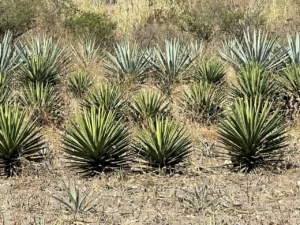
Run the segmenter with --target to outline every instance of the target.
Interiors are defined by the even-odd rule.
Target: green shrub
[[[42,1],[40,0],[10,0],[8,1],[4,0],[0,2],[0,33],[1,37],[6,31],[11,30],[13,37],[17,37],[21,35],[33,27],[38,9]]]
[[[67,20],[73,17],[79,11],[78,6],[75,1],[71,0],[62,0],[64,1],[56,0],[49,0],[45,1],[42,1],[41,7],[40,5],[38,12],[39,12],[38,21],[38,27],[46,33],[50,33],[57,37],[58,39],[61,35],[61,30],[64,26]]]
[[[220,31],[230,35],[240,37],[241,32],[247,27],[243,27],[242,30],[240,30],[243,25],[243,23],[242,25],[245,15],[245,11],[242,9],[237,9],[229,10],[227,7],[224,11],[223,9],[220,15]]]
[[[178,24],[181,29],[190,33],[200,40],[203,40],[210,41],[214,34],[214,23],[212,19],[214,18],[209,15],[210,12],[209,9],[203,7],[198,4],[197,5],[193,7],[187,6],[185,7],[183,12],[179,17],[179,22],[175,23]]]
[[[188,90],[184,92],[182,99],[182,103],[184,108],[188,113],[194,121],[206,123],[210,123],[214,122],[219,118],[223,111],[224,102],[225,98],[224,94],[220,86],[218,85],[211,84],[206,81],[201,81],[191,85]]]
[[[92,175],[98,172],[102,172],[106,169],[120,168],[128,163],[130,159],[129,148],[128,148],[130,140],[128,129],[121,124],[120,120],[116,120],[115,114],[110,111],[108,112],[103,108],[97,110],[94,107],[90,110],[84,109],[82,114],[77,114],[76,121],[72,122],[66,129],[66,133],[63,137],[64,150],[67,154],[67,159],[69,159],[72,167],[79,169],[81,172]]]
[[[133,36],[134,40],[136,40],[139,45],[146,48],[150,46],[150,47],[157,46],[155,45],[163,46],[165,42],[166,39],[170,40],[171,38],[176,39],[180,41],[181,43],[193,41],[194,39],[193,35],[187,32],[182,31],[178,29],[177,25],[168,23],[149,23],[145,22],[147,23],[142,23],[135,27],[133,31]]]
[[[219,15],[219,20],[220,32],[230,36],[232,37],[236,37],[240,40],[243,36],[243,30],[247,29],[248,28],[252,30],[263,28],[265,27],[266,21],[266,20],[261,8],[257,6],[257,8],[251,10],[247,7],[243,8],[244,9],[238,8],[232,10],[229,5],[229,7],[224,8],[223,10]]]
[[[265,16],[263,13],[264,4],[259,4],[256,6],[249,7],[248,3],[242,6],[238,6],[231,2],[216,0],[211,0],[209,1],[198,1],[194,4],[188,4],[190,3],[183,4],[183,9],[181,14],[177,19],[173,19],[173,23],[180,27],[181,29],[190,33],[199,39],[209,41],[216,38],[221,39],[229,37],[234,37],[241,38],[243,35],[243,29],[250,28],[251,30],[258,29],[265,27],[266,21]]]
[[[96,43],[106,47],[111,45],[114,41],[114,37],[116,28],[116,23],[110,20],[110,19],[106,14],[102,14],[91,12],[82,12],[74,18],[67,19],[66,25],[67,29],[77,38],[87,40],[93,39]]]
[[[220,122],[219,137],[220,142],[221,142],[226,150],[234,169],[249,172],[257,167],[269,164],[278,160],[281,152],[281,149],[287,146],[286,125],[283,118],[280,114],[278,110],[272,112],[272,105],[266,101],[259,97],[248,99],[244,99],[238,98],[234,103],[231,110],[228,112],[226,117]]]
[[[191,152],[191,141],[189,137],[185,135],[185,130],[181,128],[178,124],[173,121],[169,121],[168,119],[160,118],[156,118],[155,120],[149,119],[146,127],[141,130],[138,134],[137,140],[133,143],[133,147],[135,151],[140,158],[144,160],[146,165],[156,168],[171,170],[179,163],[183,161]]]
[[[19,110],[17,106],[0,105],[0,110],[0,168],[4,170],[4,175],[11,176],[19,173],[21,169],[21,158],[24,158],[28,160],[37,161],[41,160],[41,156],[37,153],[44,148],[44,143],[40,134],[41,130],[36,127],[35,123],[31,121],[26,119],[26,112]]]

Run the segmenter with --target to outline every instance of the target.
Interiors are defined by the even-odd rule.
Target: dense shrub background
[[[111,20],[106,14],[103,14],[91,12],[82,12],[82,13],[74,17],[67,20],[66,25],[67,29],[74,35],[74,37],[86,40],[87,39],[94,39],[97,43],[102,45],[107,46],[113,42],[116,28],[116,23]]]
[[[5,1],[1,0],[0,3],[0,35],[3,36],[6,30],[10,30],[13,34],[14,38],[21,35],[32,27],[36,17],[37,10],[39,6],[42,1],[40,0],[13,0]]]
[[[266,23],[265,16],[263,13],[263,5],[256,7],[258,8],[250,9],[246,7],[241,7],[225,1],[214,0],[210,1],[206,1],[202,2],[200,1],[196,4],[191,6],[186,4],[183,12],[180,16],[178,20],[177,25],[183,30],[189,32],[199,39],[207,40],[211,40],[213,38],[221,38],[229,36],[233,36],[240,37],[243,35],[242,31],[249,27],[251,30],[265,27]]]

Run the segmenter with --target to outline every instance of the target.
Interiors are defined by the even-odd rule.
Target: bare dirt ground
[[[181,165],[176,174],[167,175],[137,171],[119,171],[103,174],[99,177],[85,178],[71,171],[66,166],[61,149],[59,132],[50,129],[46,131],[50,140],[50,153],[48,161],[40,165],[25,165],[22,176],[7,179],[0,178],[0,217],[3,224],[33,224],[41,218],[45,220],[45,224],[171,224],[266,224],[300,224],[300,185],[299,168],[290,165],[300,165],[299,138],[299,127],[295,127],[290,131],[291,145],[286,151],[285,162],[271,171],[263,170],[247,175],[232,172],[228,169],[219,167],[224,164],[224,160],[213,155],[209,156],[204,156],[200,146],[195,145],[195,149],[185,164]],[[65,195],[62,179],[66,181],[70,179],[75,179],[81,192],[90,188],[94,189],[90,197],[96,199],[96,206],[89,212],[76,215],[69,212],[64,205],[52,197]],[[189,132],[211,143],[216,142],[216,128],[212,127],[208,128],[193,126],[189,126]]]

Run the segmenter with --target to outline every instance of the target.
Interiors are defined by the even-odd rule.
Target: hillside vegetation
[[[68,224],[245,224],[296,224],[300,221],[299,208],[300,128],[300,35],[297,29],[300,24],[299,2],[292,0],[247,1],[239,0],[160,0],[123,0],[111,1],[89,0],[5,0],[0,2],[0,179],[1,220],[3,224],[63,225]]]

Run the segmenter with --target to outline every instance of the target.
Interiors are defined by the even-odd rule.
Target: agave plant
[[[204,184],[200,185],[195,185],[194,190],[192,191],[185,190],[185,195],[182,200],[182,201],[187,208],[192,209],[197,212],[204,212],[204,213],[208,210],[215,210],[219,207],[219,203],[221,196],[222,198],[221,193],[217,192],[217,197],[214,189]],[[213,223],[209,223],[209,225],[213,225]]]
[[[0,74],[0,105],[1,105],[5,104],[8,100],[10,96],[11,92],[10,83],[11,85],[11,77],[6,74],[8,73],[3,72],[1,73]]]
[[[77,114],[76,122],[72,122],[66,129],[66,133],[63,137],[63,148],[67,155],[67,159],[69,159],[72,167],[79,169],[81,172],[92,175],[96,173],[102,172],[106,169],[120,168],[126,165],[130,159],[130,156],[128,147],[130,140],[128,129],[124,126],[122,124],[120,120],[116,120],[116,115],[111,111],[108,112],[103,108],[97,110],[93,107],[89,110],[84,109],[82,114]]]
[[[219,118],[223,111],[223,107],[225,99],[224,93],[223,92],[219,85],[210,84],[206,81],[201,81],[191,85],[188,90],[184,92],[182,100],[183,107],[188,111],[192,118],[194,120],[198,122],[210,123],[215,121]]]
[[[76,214],[82,212],[87,212],[94,208],[96,205],[95,203],[94,205],[95,199],[92,200],[88,198],[91,196],[92,192],[91,190],[88,190],[82,194],[80,192],[76,185],[75,181],[71,182],[70,180],[68,186],[63,180],[63,182],[65,189],[65,197],[61,197],[53,196],[53,198],[54,198],[66,206],[69,211]]]
[[[174,39],[170,41],[166,40],[165,43],[165,52],[157,45],[154,51],[154,56],[150,60],[153,67],[155,71],[155,75],[157,80],[157,84],[161,91],[169,96],[171,95],[175,85],[177,83],[181,80],[182,76],[190,67],[197,57],[201,54],[202,50],[202,44],[198,45],[181,45],[178,40]]]
[[[28,108],[32,111],[34,116],[38,118],[40,123],[44,123],[48,121],[51,119],[55,118],[56,115],[56,111],[60,109],[61,102],[62,100],[61,96],[57,93],[56,89],[52,87],[47,86],[49,85],[44,86],[38,83],[35,85],[30,85],[26,87],[24,87],[19,96],[19,101],[21,105]]]
[[[256,96],[255,98],[246,99],[239,98],[235,101],[229,113],[228,111],[226,118],[220,122],[219,139],[227,151],[233,167],[234,169],[238,169],[245,172],[249,172],[258,167],[277,161],[282,149],[287,146],[286,125],[278,110],[271,112],[272,104],[264,100],[260,97]]]
[[[91,86],[92,84],[92,80],[89,75],[86,74],[82,72],[80,72],[74,74],[68,78],[68,87],[69,91],[73,93],[74,96],[78,97],[82,97],[88,90]]]
[[[149,92],[137,94],[137,96],[132,103],[130,108],[131,108],[132,113],[136,121],[145,121],[149,118],[155,119],[157,117],[165,117],[169,115],[170,114],[169,101],[164,97],[163,96],[152,91],[147,91]]]
[[[10,32],[6,32],[1,43],[0,44],[0,73],[8,72],[8,73],[14,70],[15,70],[19,63],[19,54],[16,52],[15,47],[15,46],[11,44],[12,40],[12,35]]]
[[[275,94],[274,94],[277,90],[276,83],[269,72],[259,66],[258,64],[254,63],[249,63],[247,66],[238,73],[237,78],[238,86],[234,86],[232,90],[232,93],[233,97],[244,97],[251,98],[256,96],[259,95],[266,99],[269,98],[273,98]]]
[[[103,108],[107,111],[114,111],[116,112],[118,117],[119,117],[126,104],[127,103],[123,100],[123,96],[119,86],[107,84],[103,85],[101,85],[100,88],[90,93],[84,100],[82,104],[83,107],[87,109],[91,109],[92,107],[99,108]]]
[[[291,95],[296,96],[294,97],[300,98],[300,67],[295,64],[293,64],[293,65],[285,70],[281,79],[281,84],[284,88],[286,92],[287,92]]]
[[[84,69],[85,68],[90,64],[88,63],[97,63],[101,60],[102,56],[101,50],[99,45],[94,41],[96,40],[86,40],[78,43],[78,44],[75,48],[72,44],[71,47],[71,49],[73,54]]]
[[[216,84],[218,84],[223,83],[225,75],[226,74],[224,70],[223,66],[218,63],[217,63],[209,61],[199,65],[196,69],[194,77],[195,81],[199,82],[201,81],[205,81],[209,83]]]
[[[181,128],[178,124],[165,118],[156,118],[155,120],[149,119],[146,127],[141,130],[138,134],[137,140],[133,144],[133,148],[137,154],[141,159],[145,160],[146,164],[150,166],[155,168],[166,169],[174,169],[175,165],[181,162],[190,154],[191,150],[191,141],[189,137],[185,135],[185,130]]]
[[[45,85],[56,85],[59,81],[59,74],[58,72],[51,62],[44,58],[40,56],[37,56],[26,59],[23,62],[20,66],[18,72],[19,79],[21,83],[25,86],[31,85],[37,83]]]
[[[4,174],[7,176],[12,176],[19,173],[21,170],[21,159],[24,158],[28,160],[37,161],[42,160],[38,153],[42,148],[43,150],[44,143],[40,134],[41,129],[37,128],[34,122],[30,122],[30,120],[26,120],[26,111],[20,111],[16,104],[15,106],[1,105],[0,108],[0,168],[4,170]]]
[[[282,97],[283,103],[282,107],[286,114],[286,116],[290,116],[292,120],[296,118],[299,115],[300,111],[300,67],[297,65],[293,63],[292,65],[284,70],[282,75],[279,79],[279,83],[283,90],[279,93]]]
[[[69,65],[70,61],[70,56],[66,49],[57,43],[53,43],[52,38],[44,36],[42,38],[38,37],[33,37],[31,42],[28,46],[21,43],[19,49],[18,47],[20,53],[22,62],[18,71],[18,75],[21,82],[26,85],[40,83],[44,85],[54,85],[58,83],[61,75],[65,73]]]
[[[131,82],[144,82],[150,67],[148,57],[149,59],[149,55],[146,51],[138,49],[140,48],[138,46],[135,42],[131,48],[129,42],[120,42],[115,47],[115,56],[107,52],[107,59],[105,64],[105,68],[113,75],[117,75],[117,79],[121,81],[129,80]]]
[[[288,55],[288,59],[289,63],[294,64],[300,65],[300,39],[298,31],[296,34],[295,41],[292,38],[288,33],[287,39],[288,41],[288,49],[287,53]]]
[[[238,69],[244,68],[248,64],[252,62],[257,63],[261,67],[268,70],[275,69],[283,66],[287,58],[286,51],[281,47],[277,45],[276,39],[269,39],[268,34],[263,32],[254,30],[252,36],[248,30],[244,32],[243,40],[239,41],[236,37],[232,40],[227,41],[223,42],[223,51],[220,51],[221,56],[224,60],[228,62]]]

